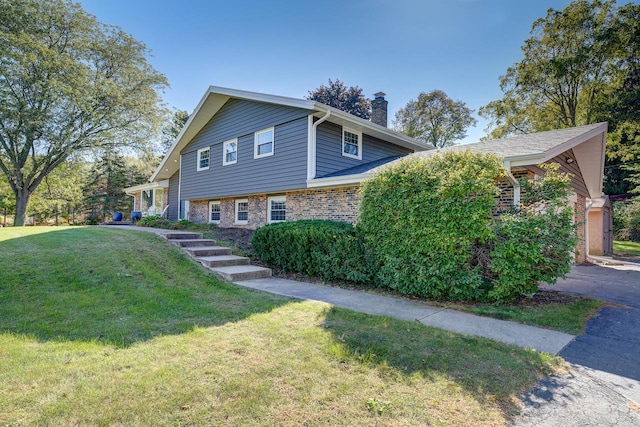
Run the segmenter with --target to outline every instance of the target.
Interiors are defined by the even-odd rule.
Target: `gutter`
[[[309,139],[307,173],[307,180],[314,180],[316,173],[316,144],[317,128],[319,124],[320,124],[329,118],[331,114],[331,110],[327,110],[326,114],[314,123],[309,127],[309,133],[308,137]],[[309,117],[310,125],[313,119],[313,115],[310,115]]]
[[[504,160],[504,166],[506,170],[506,176],[513,186],[513,205],[515,206],[520,203],[520,189],[521,191],[520,185],[518,181],[514,176],[511,171],[511,160]]]

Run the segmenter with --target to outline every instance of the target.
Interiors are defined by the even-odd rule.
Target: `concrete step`
[[[169,232],[165,234],[164,233],[164,237],[169,240],[195,239],[202,239],[203,237],[204,236],[200,233],[190,232]]]
[[[219,256],[212,256],[198,257],[197,259],[205,266],[210,268],[219,267],[231,266],[244,265],[250,265],[250,259],[246,257],[237,256],[233,255],[221,255]]]
[[[271,277],[272,273],[271,269],[250,265],[242,265],[238,266],[231,266],[211,268],[218,276],[226,280],[233,281],[238,281],[258,279]]]
[[[189,247],[207,247],[216,246],[217,242],[215,240],[205,239],[199,238],[201,239],[175,239],[169,240],[173,243],[179,246],[184,248]]]
[[[182,249],[184,250],[192,256],[197,258],[201,257],[212,256],[227,255],[231,255],[232,251],[230,248],[218,246],[207,246],[199,247],[183,247]]]

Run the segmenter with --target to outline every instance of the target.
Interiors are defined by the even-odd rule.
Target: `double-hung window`
[[[197,171],[207,170],[209,169],[210,157],[210,147],[205,147],[207,148],[199,149],[197,152]]]
[[[259,158],[268,156],[272,156],[274,153],[274,128],[273,127],[256,132],[254,138],[254,158]]]
[[[249,204],[247,199],[237,199],[235,202],[235,224],[248,224]]]
[[[268,197],[268,223],[281,222],[286,221],[286,196],[279,196],[277,197]]]
[[[223,165],[229,165],[237,163],[238,146],[238,142],[237,138],[223,142]]]
[[[347,128],[343,128],[342,137],[342,155],[346,157],[362,160],[362,133]]]
[[[221,205],[220,201],[213,201],[209,202],[209,223],[219,224],[220,223],[221,213]]]

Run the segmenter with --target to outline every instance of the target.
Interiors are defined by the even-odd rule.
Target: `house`
[[[272,222],[310,218],[322,218],[340,221],[354,221],[357,216],[357,190],[361,179],[360,175],[339,176],[346,170],[368,169],[414,152],[431,149],[428,145],[388,129],[384,93],[378,93],[373,103],[373,121],[364,120],[319,102],[210,86],[148,183],[125,189],[135,200],[134,211],[161,213],[168,204],[166,215],[173,220],[185,218],[195,222],[212,222],[224,227],[244,227],[255,228]]]
[[[367,121],[318,102],[213,86],[208,89],[148,183],[128,188],[126,192],[134,197],[134,210],[153,213],[165,212],[168,218],[215,223],[222,227],[239,227],[256,228],[269,223],[305,219],[324,219],[353,222],[357,219],[359,204],[358,190],[361,183],[378,169],[405,156],[431,155],[435,150],[428,145],[387,128],[387,104],[384,93],[377,93],[372,103],[372,121]],[[449,148],[493,153],[504,158],[508,176],[502,186],[501,204],[516,204],[519,199],[518,177],[541,174],[540,164],[558,162],[562,170],[573,173],[574,196],[571,201],[576,211],[576,223],[581,225],[579,251],[583,261],[586,251],[587,200],[601,197],[606,123],[546,132]]]

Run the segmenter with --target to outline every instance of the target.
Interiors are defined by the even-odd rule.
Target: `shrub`
[[[363,185],[361,208],[358,227],[378,266],[374,276],[380,284],[407,294],[450,300],[481,300],[510,301],[520,294],[535,292],[539,281],[554,283],[557,277],[566,274],[571,266],[576,240],[571,211],[564,204],[570,192],[570,177],[557,171],[557,165],[548,167],[544,179],[521,181],[523,193],[521,204],[498,217],[492,216],[499,190],[496,179],[504,174],[503,162],[492,155],[463,152],[447,152],[427,158],[412,157],[382,171]]]
[[[578,241],[573,222],[573,210],[567,208],[565,203],[571,191],[569,175],[558,172],[558,164],[542,165],[546,172],[544,178],[520,180],[522,195],[521,203],[515,212],[502,215],[496,220],[496,241],[492,246],[490,271],[489,275],[493,277],[491,289],[488,295],[490,299],[501,301],[510,300],[521,294],[531,294],[538,290],[538,282],[555,283],[558,277],[564,277],[570,270],[574,256],[575,247]]]
[[[362,203],[358,225],[380,266],[376,276],[380,284],[407,294],[440,299],[463,300],[479,299],[484,293],[484,282],[474,249],[476,245],[492,241],[495,235],[492,225],[492,209],[496,204],[497,187],[494,181],[503,174],[502,162],[495,156],[450,152],[427,158],[411,157],[392,167],[386,168],[364,184],[362,192]]]
[[[252,247],[263,262],[270,266],[281,269],[285,272],[299,272],[329,280],[342,279],[357,282],[368,282],[371,278],[371,274],[362,240],[357,236],[354,227],[347,223],[318,220],[303,220],[299,221],[271,224],[257,229],[252,238]]]
[[[137,221],[136,225],[144,227],[158,228],[162,228],[169,229],[173,223],[172,221],[159,216],[146,216]]]
[[[620,202],[615,202],[613,205],[613,217],[614,237],[616,240],[640,242],[640,197],[636,197],[628,201]]]

